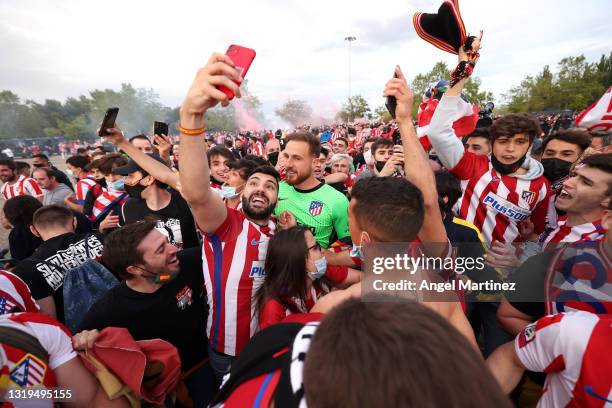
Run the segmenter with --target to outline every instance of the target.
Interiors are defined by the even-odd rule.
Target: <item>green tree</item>
[[[422,97],[425,92],[431,85],[440,80],[449,80],[450,76],[450,70],[446,63],[442,62],[437,62],[429,72],[416,75],[410,84],[414,94],[413,111],[413,116],[417,114],[419,105],[422,103]],[[481,84],[480,78],[472,76],[466,83],[463,92],[463,96],[469,101],[476,104],[480,107],[488,102],[493,100],[493,93],[480,90]]]
[[[381,120],[385,122],[389,122],[392,118],[385,104],[382,105],[378,106],[374,111],[375,116]]]
[[[341,118],[345,118],[345,121],[351,122],[355,119],[365,117],[369,117],[370,112],[370,108],[367,102],[364,97],[360,95],[356,95],[346,99],[348,100],[346,102],[343,106],[343,110],[336,116]]]
[[[598,63],[589,63],[583,55],[575,57],[566,57],[559,61],[557,73],[553,73],[547,65],[541,72],[534,76],[526,76],[519,85],[510,89],[504,96],[506,103],[505,109],[510,112],[539,111],[547,109],[562,109],[581,110],[601,96],[612,82],[612,53],[608,56],[602,55]]]
[[[305,123],[310,119],[312,114],[312,110],[306,101],[302,100],[289,100],[279,107],[274,111],[276,115],[293,126],[296,127]]]

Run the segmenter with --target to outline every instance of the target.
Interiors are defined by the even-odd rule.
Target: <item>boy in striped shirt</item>
[[[529,156],[528,152],[535,137],[541,132],[538,123],[526,114],[512,114],[496,120],[489,130],[492,147],[491,157],[477,155],[465,149],[452,128],[453,121],[457,114],[461,99],[461,92],[468,78],[464,78],[444,94],[431,120],[428,136],[442,164],[462,181],[463,195],[458,204],[458,215],[477,226],[487,242],[514,242],[522,240],[519,230],[519,222],[529,220],[534,224],[534,231],[539,234],[544,231],[549,198],[549,183],[543,176],[543,168],[541,164]],[[468,58],[460,51],[460,58]]]

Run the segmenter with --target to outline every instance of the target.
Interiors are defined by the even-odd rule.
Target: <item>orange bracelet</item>
[[[181,134],[193,136],[201,135],[205,132],[205,128],[204,127],[196,129],[191,129],[183,128],[179,123],[178,129]]]

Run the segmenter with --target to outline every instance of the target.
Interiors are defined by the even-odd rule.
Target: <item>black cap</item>
[[[137,171],[143,172],[149,174],[145,171],[131,158],[126,165],[115,168],[112,170],[112,174],[120,175],[122,176],[126,176]],[[157,154],[146,154],[151,157],[157,161],[167,166],[167,163]]]
[[[457,54],[460,46],[466,42],[467,38],[465,27],[459,11],[458,0],[445,0],[436,14],[418,12],[413,15],[413,22],[416,32],[421,38],[442,50],[450,53]]]

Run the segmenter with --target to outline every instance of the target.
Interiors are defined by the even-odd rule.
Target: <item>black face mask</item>
[[[378,172],[381,172],[384,167],[385,166],[387,162],[385,161],[376,161],[375,163],[375,167]]]
[[[130,197],[138,199],[142,199],[141,193],[147,188],[147,186],[143,186],[139,184],[132,186],[125,184],[124,186],[124,190],[128,193]]]
[[[31,164],[34,166],[32,167],[40,168],[45,167],[45,164],[37,163],[35,164]]]
[[[96,182],[101,186],[105,188],[107,187],[105,186],[107,186],[105,177],[100,178],[102,179],[96,179]]]
[[[268,154],[268,159],[272,166],[276,166],[276,165],[278,161],[279,152],[272,152]]]
[[[498,161],[495,155],[491,155],[491,161],[494,169],[499,173],[505,175],[513,173],[517,171],[525,161],[527,156],[525,155],[521,158],[515,162],[511,164],[504,164]]]
[[[546,158],[541,160],[544,170],[544,175],[546,179],[550,182],[554,182],[562,179],[568,176],[572,163],[558,158]]]

